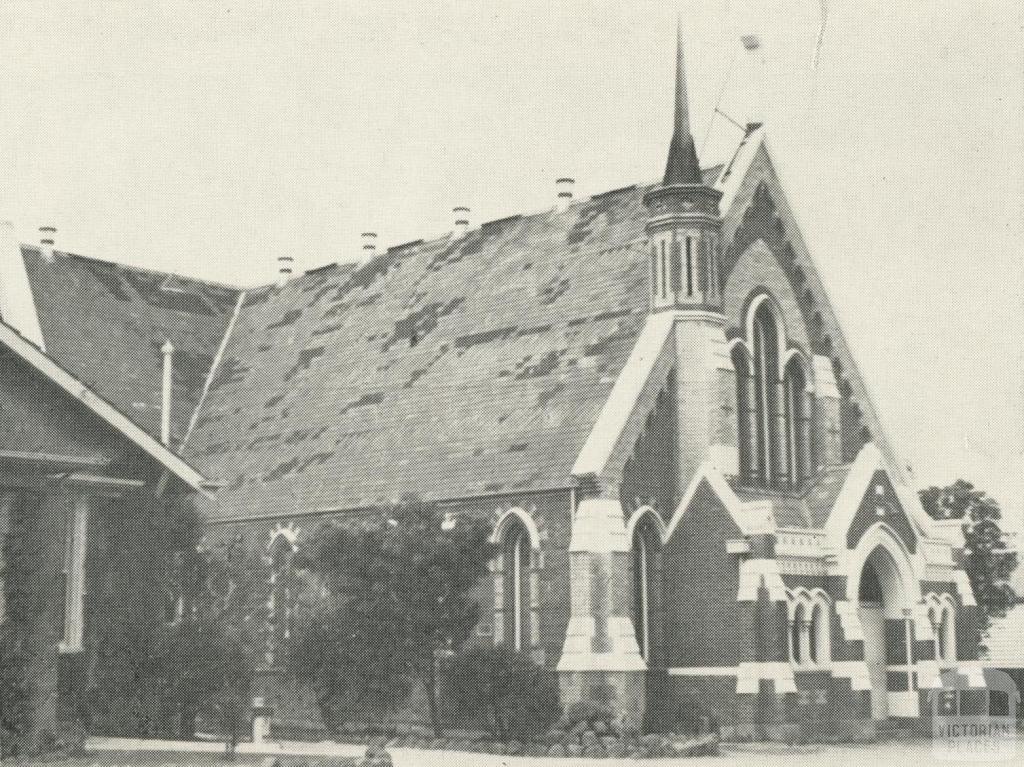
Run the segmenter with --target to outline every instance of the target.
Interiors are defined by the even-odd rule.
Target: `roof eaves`
[[[200,473],[143,430],[108,402],[64,369],[55,361],[6,323],[0,321],[0,342],[45,376],[88,407],[93,412],[189,486],[201,491],[207,480]]]

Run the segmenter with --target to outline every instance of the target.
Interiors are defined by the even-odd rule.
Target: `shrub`
[[[515,740],[532,740],[547,730],[561,715],[558,684],[555,674],[533,662],[529,656],[503,645],[493,647],[473,647],[456,654],[446,679],[442,700],[458,719],[471,720],[482,715],[495,738],[502,741]]]
[[[560,729],[569,730],[581,723],[585,723],[588,727],[592,727],[597,721],[609,726],[615,721],[615,714],[609,707],[590,701],[579,701],[570,705],[560,721]]]

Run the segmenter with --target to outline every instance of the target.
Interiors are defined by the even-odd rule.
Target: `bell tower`
[[[728,476],[737,471],[735,377],[726,341],[720,264],[722,244],[722,219],[719,208],[721,193],[703,181],[689,121],[681,22],[677,29],[677,57],[674,126],[663,183],[645,194],[650,288],[650,312],[675,312],[674,333],[676,351],[678,447],[678,486],[683,493],[704,461],[711,460]]]
[[[677,28],[677,58],[674,127],[663,183],[646,193],[644,202],[649,214],[646,226],[649,242],[650,304],[652,312],[668,309],[696,308],[721,312],[722,302],[719,264],[720,260],[722,219],[719,210],[720,192],[703,182],[689,121],[681,22]]]

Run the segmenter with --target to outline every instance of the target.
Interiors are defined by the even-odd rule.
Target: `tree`
[[[482,715],[495,738],[502,741],[510,739],[529,740],[542,733],[561,716],[558,681],[549,670],[533,662],[528,654],[514,651],[506,645],[472,647],[456,655],[450,675],[446,676],[444,701],[465,719],[471,720]]]
[[[1007,549],[1006,537],[1000,526],[1002,516],[998,502],[965,480],[960,479],[946,487],[929,487],[920,492],[922,504],[929,515],[936,519],[961,519],[965,543],[963,566],[968,576],[980,609],[981,629],[985,631],[993,618],[1003,617],[1016,598],[1009,581],[1018,563],[1017,553]]]
[[[31,699],[33,687],[29,672],[32,656],[30,648],[31,619],[40,609],[38,594],[32,592],[33,562],[40,559],[37,502],[24,493],[19,493],[10,500],[10,517],[0,544],[0,586],[3,590],[0,600],[0,760],[20,752],[23,738],[29,730],[32,719]]]
[[[439,658],[466,641],[477,622],[479,609],[469,592],[482,577],[494,552],[486,525],[477,520],[446,517],[433,505],[410,501],[373,514],[358,530],[332,523],[322,527],[302,563],[322,581],[331,596],[326,605],[307,622],[293,651],[293,670],[314,680],[325,723],[333,723],[362,709],[377,716],[395,709],[417,683],[426,689],[431,723],[436,733],[442,732],[438,704]]]
[[[172,495],[160,500],[138,496],[113,500],[97,523],[104,526],[98,538],[103,549],[116,555],[94,557],[96,587],[92,599],[97,650],[95,683],[89,694],[93,729],[112,735],[170,735],[187,738],[193,737],[197,714],[210,713],[226,689],[247,696],[259,642],[249,629],[254,622],[230,621],[243,598],[257,599],[250,582],[259,579],[263,572],[247,560],[243,563],[201,547],[202,523],[192,495]]]

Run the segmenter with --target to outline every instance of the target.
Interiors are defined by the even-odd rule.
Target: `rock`
[[[572,726],[570,730],[571,734],[580,735],[588,729],[589,725],[587,721],[581,721]]]
[[[601,735],[598,739],[601,745],[607,749],[610,745],[621,742],[614,736],[610,735]]]
[[[719,754],[719,737],[714,734],[710,734],[697,739],[697,745],[692,754],[694,756],[710,756]]]
[[[530,743],[525,746],[522,751],[522,755],[530,757],[541,757],[547,755],[547,749],[544,744],[536,743]]]
[[[641,736],[639,740],[641,744],[649,748],[661,745],[663,741],[660,735],[654,734],[650,734]]]
[[[606,722],[599,720],[592,723],[591,729],[599,736],[607,733],[609,728]]]
[[[560,743],[557,743],[550,746],[547,751],[547,755],[553,757],[564,757],[568,756],[566,747]]]
[[[583,755],[583,748],[578,744],[569,744],[564,747],[567,756],[571,757],[575,757]]]
[[[606,745],[607,754],[609,758],[621,758],[625,757],[627,752],[624,744],[620,740],[614,739],[612,743]]]
[[[507,749],[506,753],[509,755],[517,755],[523,752],[523,744],[517,741],[510,741],[507,745]]]
[[[591,730],[585,730],[580,736],[580,744],[586,749],[587,747],[599,745],[599,741],[597,735]]]
[[[606,750],[599,744],[586,746],[583,750],[582,755],[587,758],[596,758],[601,759],[606,758],[607,754]]]
[[[567,731],[560,729],[552,729],[543,736],[542,741],[549,746],[564,742],[564,740],[567,736]]]
[[[438,737],[430,740],[427,748],[437,750],[444,749],[447,745],[447,741],[443,738]]]

